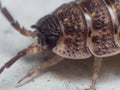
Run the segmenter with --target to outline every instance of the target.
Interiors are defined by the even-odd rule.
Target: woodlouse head
[[[58,20],[56,16],[52,14],[51,15],[47,15],[42,18],[38,20],[38,22],[34,25],[31,27],[37,29],[38,35],[37,33],[38,41],[38,42],[41,46],[46,48],[47,49],[51,49],[55,46],[56,46],[58,40],[60,36],[61,28]]]

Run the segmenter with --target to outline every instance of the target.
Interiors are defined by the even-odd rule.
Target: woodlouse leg
[[[102,63],[102,58],[95,57],[94,61],[93,72],[92,81],[92,85],[90,90],[95,90],[96,80],[97,82],[98,75],[100,71]]]
[[[36,35],[36,31],[34,32],[28,30],[23,27],[21,27],[19,23],[14,19],[8,10],[4,7],[2,7],[1,1],[0,3],[0,10],[2,13],[11,24],[15,29],[23,35],[25,36],[32,37],[34,38]]]
[[[31,45],[27,48],[21,51],[14,57],[6,63],[4,64],[2,68],[0,68],[0,74],[7,68],[8,68],[14,64],[18,59],[26,55],[29,55],[34,54],[40,51],[42,51],[42,48],[37,45],[33,43],[32,45]]]
[[[30,71],[25,75],[27,76],[25,76],[17,82],[19,83],[23,81],[23,80],[31,76],[37,72],[49,67],[56,65],[58,63],[63,60],[63,58],[57,55],[54,56],[54,57],[40,65]]]

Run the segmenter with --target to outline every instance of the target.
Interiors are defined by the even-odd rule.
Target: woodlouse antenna
[[[28,30],[25,28],[20,26],[20,25],[12,16],[8,10],[4,7],[2,7],[2,4],[0,0],[0,9],[2,13],[11,24],[15,29],[23,35],[26,36],[35,38],[34,37],[36,36],[36,32],[31,32],[33,31]]]

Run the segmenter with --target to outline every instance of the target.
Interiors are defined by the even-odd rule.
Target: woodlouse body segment
[[[113,17],[114,19],[113,20],[115,27],[115,31],[114,38],[115,36],[115,41],[120,47],[120,0],[104,0],[108,3],[106,4],[109,4],[112,9],[113,13],[111,14],[115,15]]]
[[[118,54],[118,53],[120,53],[119,41],[120,43],[119,34],[120,30],[118,25],[120,14],[119,16],[120,4],[119,6],[120,1],[118,0],[95,0],[84,0],[79,3],[77,2],[73,2],[66,4],[62,6],[58,9],[55,12],[57,16],[59,21],[61,22],[61,26],[63,27],[63,35],[61,41],[53,50],[56,53],[61,56],[66,58],[77,59],[81,59],[90,57],[91,55],[92,54],[97,57],[106,57]],[[113,15],[111,14],[114,13]],[[118,23],[117,21],[118,19]]]
[[[110,14],[108,7],[105,1],[103,0],[90,0],[86,2],[84,0],[81,4],[85,7],[83,8],[86,8],[91,18],[92,25],[91,27],[92,31],[90,39],[89,46],[91,53],[97,57],[105,57],[117,54],[120,52],[118,45],[115,43],[114,38],[114,30],[113,21]]]
[[[68,4],[66,4],[62,6],[55,12],[57,16],[59,21],[61,22],[61,26],[63,27],[62,34],[62,38],[64,39],[60,39],[61,41],[53,50],[54,52],[63,57],[67,58],[76,59],[80,59],[87,58],[91,56],[91,53],[90,53],[86,44],[87,40],[87,26],[86,28],[87,24],[85,18],[83,14],[83,10],[81,8],[77,3],[73,2],[72,2]]]

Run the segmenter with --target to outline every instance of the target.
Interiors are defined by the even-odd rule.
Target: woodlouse
[[[26,55],[33,54],[44,51],[45,50],[51,50],[55,53],[57,54],[57,55],[48,61],[38,66],[34,69],[30,71],[27,75],[18,82],[19,83],[26,78],[30,76],[36,72],[43,69],[56,64],[65,58],[72,59],[83,59],[91,57],[92,55],[95,57],[94,64],[94,73],[92,79],[92,88],[90,89],[94,90],[95,88],[96,81],[101,66],[102,60],[103,57],[107,57],[118,54],[120,53],[120,31],[119,27],[120,21],[120,0],[81,0],[83,1],[76,0],[76,1],[65,4],[61,6],[57,9],[51,14],[47,15],[41,19],[34,25],[31,27],[36,29],[36,31],[32,32],[27,30],[27,29],[21,27],[18,22],[17,23],[6,8],[4,8],[0,3],[0,9],[1,11],[15,29],[19,32],[25,36],[36,37],[38,38],[38,43],[34,43],[27,48],[21,51],[13,58],[9,61],[0,69],[0,73],[2,73],[6,67],[7,68],[8,68],[20,58]]]

